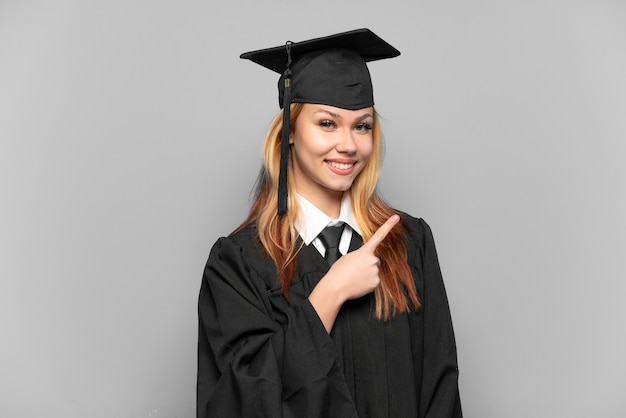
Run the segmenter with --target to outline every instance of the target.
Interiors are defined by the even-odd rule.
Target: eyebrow
[[[340,119],[342,118],[341,115],[337,114],[325,109],[321,109],[315,112],[316,113],[323,113],[327,114],[332,117]],[[361,121],[365,119],[373,117],[374,116],[370,113],[366,113],[356,118],[357,121]]]

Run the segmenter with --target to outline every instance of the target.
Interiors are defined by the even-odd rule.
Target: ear
[[[291,132],[289,136],[289,143],[291,146],[294,142],[293,136],[293,132]]]

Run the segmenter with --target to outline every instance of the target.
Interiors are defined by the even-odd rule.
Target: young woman
[[[281,74],[278,99],[283,108],[271,124],[263,146],[264,163],[250,215],[235,232],[215,242],[206,265],[199,298],[199,326],[197,400],[197,417],[394,417],[461,417],[456,350],[449,308],[431,231],[425,222],[389,207],[375,192],[382,159],[381,133],[375,110],[367,62],[399,55],[397,50],[366,28],[241,55]]]

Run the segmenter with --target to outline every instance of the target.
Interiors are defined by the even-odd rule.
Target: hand
[[[380,284],[379,270],[380,260],[375,254],[376,249],[400,219],[398,215],[393,215],[377,230],[370,240],[359,249],[343,256],[334,263],[328,273],[322,280],[332,282],[334,290],[342,303],[348,300],[357,298],[365,295],[373,291]]]
[[[370,240],[359,249],[345,255],[337,260],[328,272],[315,287],[309,296],[309,301],[317,313],[328,333],[330,333],[341,306],[348,300],[363,296],[373,291],[380,284],[379,269],[379,260],[375,253],[376,248],[384,239],[401,218],[397,215],[393,215],[377,230]]]

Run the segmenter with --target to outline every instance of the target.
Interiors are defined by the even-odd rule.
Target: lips
[[[342,170],[346,170],[352,168],[355,164],[356,163],[352,162],[347,163],[343,162],[327,161],[327,162],[331,167]]]
[[[338,175],[345,176],[350,175],[355,171],[356,161],[344,160],[345,161],[330,160],[326,160],[325,162],[330,170],[332,172]]]

